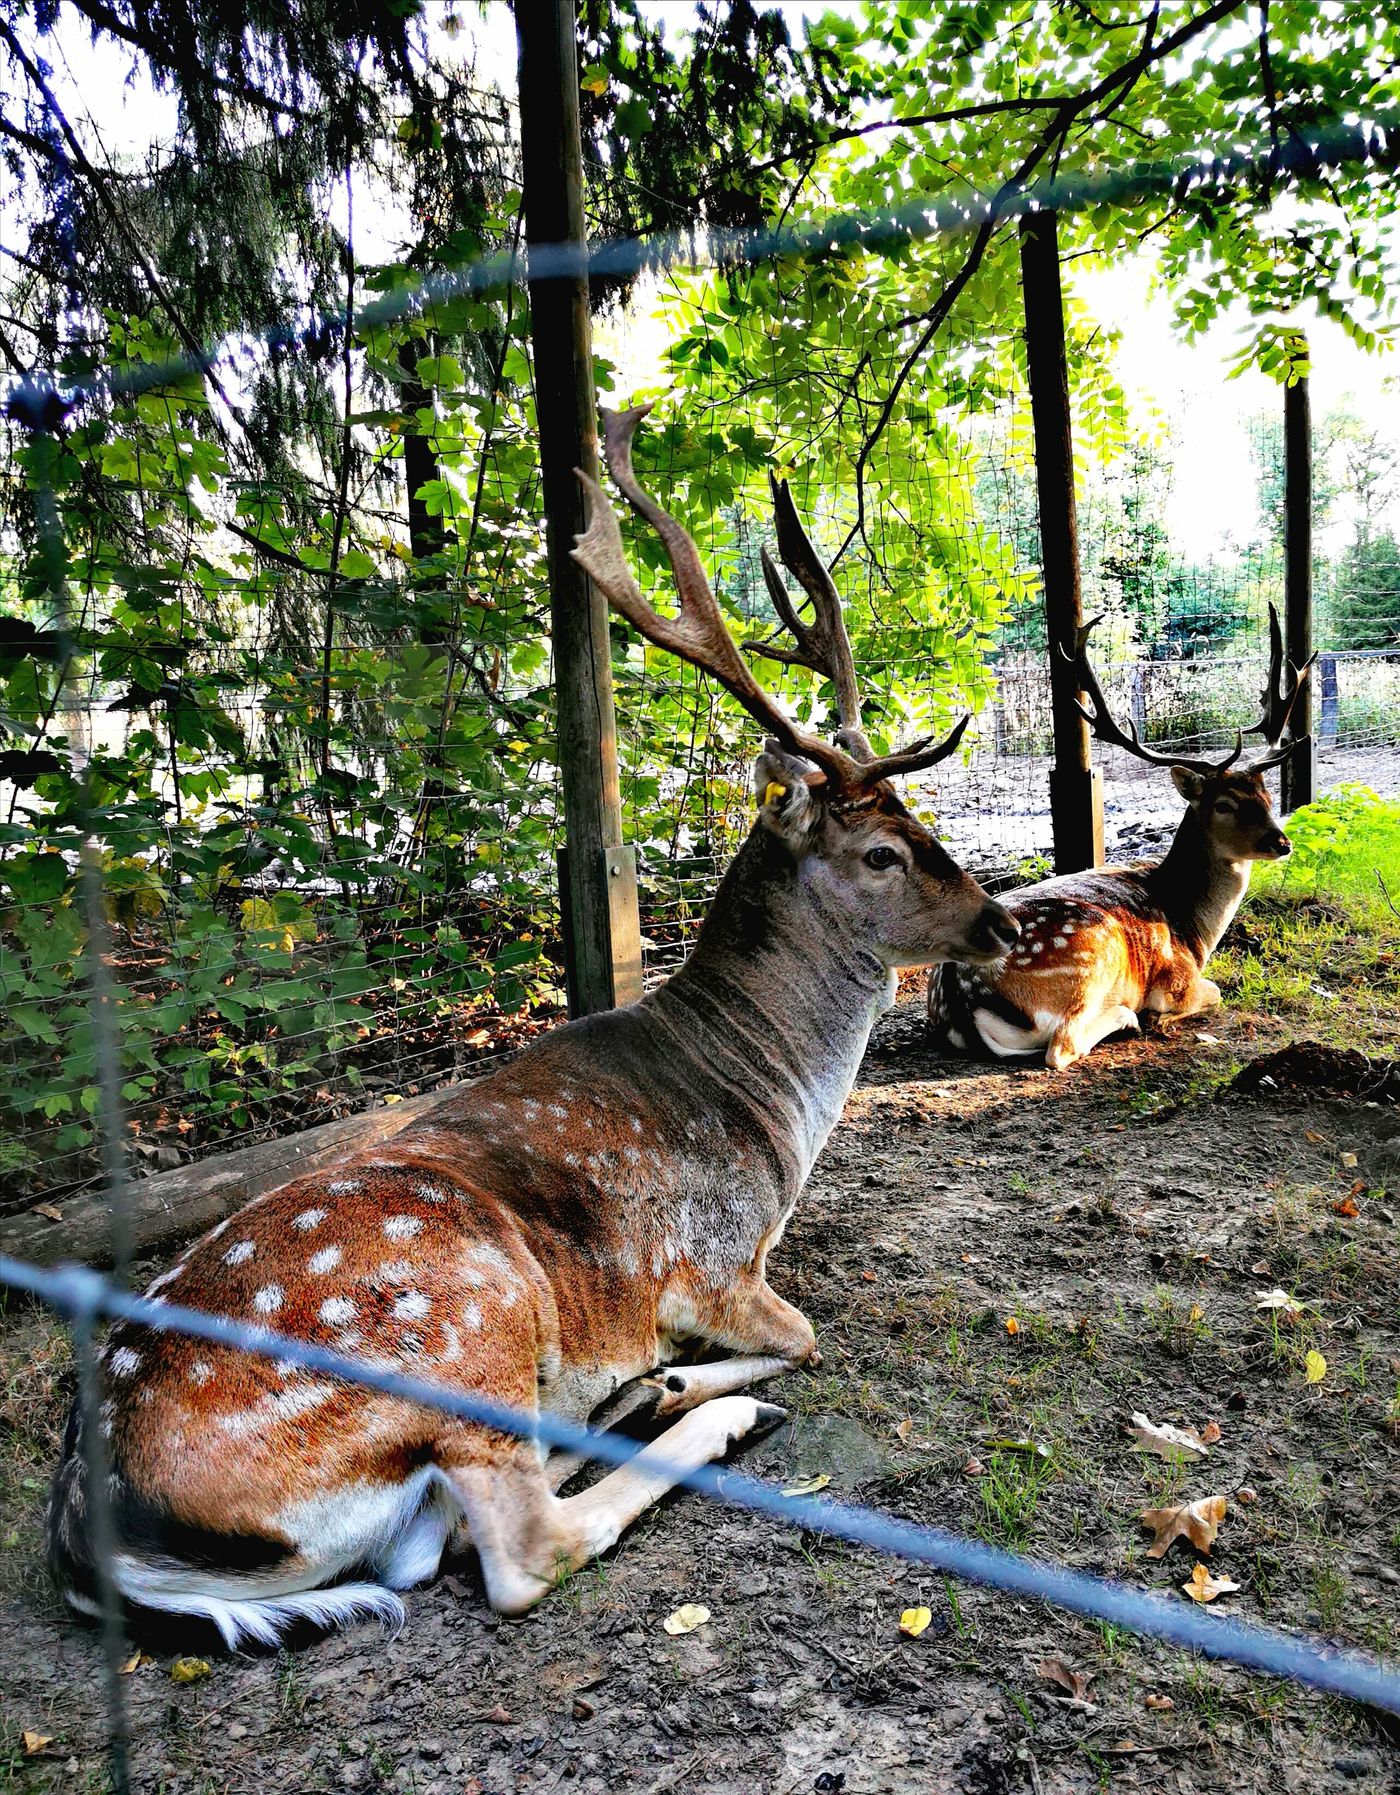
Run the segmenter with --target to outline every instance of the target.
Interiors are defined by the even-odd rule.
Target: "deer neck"
[[[798,860],[770,830],[755,827],[724,878],[689,961],[652,1000],[685,1029],[694,1053],[714,1076],[745,1089],[792,1165],[799,1189],[849,1096],[876,1017],[893,1002],[894,976],[875,953],[851,942],[852,924],[828,883],[824,865],[815,855]]]
[[[1219,852],[1194,808],[1187,808],[1168,853],[1150,877],[1155,900],[1172,929],[1202,966],[1214,951],[1247,892],[1250,875],[1250,862],[1228,858]]]

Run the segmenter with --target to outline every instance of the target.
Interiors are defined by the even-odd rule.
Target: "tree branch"
[[[857,500],[857,518],[834,558],[838,560],[856,537],[865,538],[865,472],[872,454],[889,423],[902,390],[958,298],[981,263],[994,233],[1012,201],[1025,194],[1028,182],[1050,152],[1058,153],[1075,122],[1118,92],[1118,105],[1147,68],[1171,55],[1201,33],[1241,9],[1248,0],[1214,0],[1210,6],[1160,41],[1155,38],[1158,8],[1155,4],[1148,18],[1142,43],[1132,57],[1080,94],[1058,101],[1055,115],[1013,173],[994,193],[963,262],[925,313],[926,327],[901,365],[871,427],[864,438],[854,466]],[[858,364],[849,391],[856,398],[859,379],[871,357],[868,351]]]

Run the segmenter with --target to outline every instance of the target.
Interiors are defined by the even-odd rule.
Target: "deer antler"
[[[588,527],[571,552],[615,608],[657,646],[712,674],[757,722],[791,751],[811,760],[831,777],[845,781],[852,763],[843,752],[795,725],[758,683],[728,629],[689,534],[638,486],[631,464],[631,441],[638,424],[652,407],[645,405],[622,412],[602,411],[605,455],[612,475],[629,502],[656,529],[669,555],[680,604],[677,616],[666,619],[646,601],[626,562],[617,514],[600,486],[579,469],[578,476],[590,501]]]
[[[830,572],[801,523],[788,485],[770,473],[779,551],[785,567],[798,579],[812,603],[813,619],[809,625],[800,618],[784,582],[765,546],[760,553],[766,583],[777,614],[794,639],[794,646],[771,641],[745,643],[746,650],[788,664],[802,665],[828,678],[835,689],[840,726],[835,739],[860,765],[860,783],[865,785],[932,766],[955,752],[971,718],[966,714],[940,743],[928,736],[891,755],[876,758],[862,727],[860,689],[840,598]]]
[[[810,760],[847,791],[856,792],[891,777],[933,766],[955,750],[970,719],[965,716],[941,743],[927,737],[892,755],[875,759],[859,730],[859,697],[843,624],[839,627],[847,668],[838,687],[844,733],[848,702],[854,705],[853,754],[796,726],[757,681],[725,623],[692,539],[637,483],[631,462],[631,444],[636,428],[652,407],[645,405],[623,412],[603,411],[604,449],[610,471],[628,501],[659,533],[671,562],[680,604],[678,615],[666,619],[645,600],[626,563],[618,518],[603,490],[580,470],[576,470],[590,501],[588,527],[571,552],[611,602],[649,641],[712,674],[749,714],[791,751]],[[826,640],[820,623],[797,636],[813,655]],[[840,603],[831,587],[835,621],[840,624]],[[817,667],[835,677],[837,661]],[[798,621],[783,591],[787,618]],[[808,543],[812,563],[818,559]]]
[[[1070,663],[1093,709],[1076,699],[1078,709],[1098,739],[1121,748],[1148,764],[1181,767],[1208,776],[1226,771],[1241,760],[1245,733],[1262,734],[1273,751],[1240,767],[1240,773],[1260,772],[1278,764],[1293,750],[1293,742],[1277,750],[1277,743],[1287,725],[1292,709],[1312,661],[1293,671],[1290,685],[1284,687],[1282,635],[1276,611],[1270,603],[1271,635],[1270,667],[1263,693],[1264,712],[1259,722],[1248,731],[1238,730],[1236,744],[1220,759],[1212,760],[1154,751],[1141,742],[1136,726],[1129,720],[1127,733],[1115,722],[1087,656],[1087,646],[1092,631],[1103,618],[1099,615],[1077,629],[1075,653],[1071,655],[1061,646],[1059,652]]]
[[[1270,658],[1264,686],[1261,693],[1262,710],[1260,720],[1244,733],[1261,735],[1266,745],[1266,752],[1253,760],[1243,770],[1252,772],[1265,771],[1286,759],[1296,745],[1292,739],[1280,747],[1300,692],[1317,657],[1315,653],[1299,668],[1285,660],[1282,629],[1276,608],[1270,601]]]
[[[770,473],[778,545],[783,564],[798,580],[811,602],[814,621],[805,624],[793,604],[785,583],[765,545],[761,550],[761,562],[767,588],[779,619],[793,637],[793,647],[774,641],[744,643],[745,650],[791,665],[801,665],[830,679],[835,690],[840,727],[836,741],[862,764],[876,759],[861,725],[861,696],[841,601],[830,572],[803,527],[787,484]]]

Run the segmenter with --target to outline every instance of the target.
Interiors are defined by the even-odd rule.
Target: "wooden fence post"
[[[643,990],[634,851],[623,846],[607,605],[568,552],[584,526],[583,497],[573,469],[597,475],[597,424],[588,297],[574,0],[516,0],[521,137],[527,247],[562,245],[578,248],[578,266],[529,281],[538,435],[546,525],[562,795],[568,848],[561,860],[561,903],[570,1013],[578,1016],[633,1001]]]
[[[1302,666],[1312,653],[1313,625],[1312,558],[1312,453],[1308,380],[1304,375],[1284,388],[1284,416],[1285,654],[1294,665]],[[1311,675],[1299,694],[1293,710],[1290,732],[1297,745],[1280,767],[1280,808],[1285,815],[1314,800],[1317,782],[1317,744],[1311,733],[1312,706]]]
[[[1089,729],[1077,706],[1080,690],[1061,649],[1072,654],[1083,619],[1074,485],[1071,420],[1058,245],[1058,219],[1054,211],[1039,211],[1021,219],[1021,256],[1028,375],[1033,419],[1055,762],[1050,777],[1055,870],[1066,873],[1104,864],[1102,786],[1092,761]]]

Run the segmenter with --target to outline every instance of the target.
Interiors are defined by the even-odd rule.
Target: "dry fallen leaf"
[[[1235,1492],[1235,1498],[1243,1506],[1247,1506],[1258,1500],[1257,1493],[1251,1486],[1241,1486]]]
[[[1347,1169],[1356,1169],[1358,1162],[1358,1158],[1355,1152],[1345,1151],[1340,1154],[1340,1161],[1343,1167]]]
[[[1276,1287],[1257,1300],[1254,1306],[1256,1310],[1277,1311],[1290,1320],[1295,1320],[1302,1315],[1307,1306],[1291,1296],[1288,1292]]]
[[[1315,1130],[1309,1129],[1304,1130],[1304,1140],[1311,1144],[1323,1144],[1328,1138],[1323,1134]]]
[[[1201,1603],[1208,1603],[1222,1594],[1237,1592],[1241,1586],[1229,1577],[1214,1577],[1205,1565],[1198,1562],[1194,1567],[1191,1578],[1181,1587],[1192,1600]]]
[[[155,1662],[154,1657],[138,1649],[119,1665],[119,1673],[123,1675],[129,1675],[141,1668]]]
[[[823,1473],[809,1476],[781,1490],[782,1497],[800,1497],[812,1495],[827,1487],[831,1481],[830,1475]]]
[[[1327,1370],[1327,1361],[1320,1351],[1313,1349],[1308,1351],[1305,1358],[1305,1379],[1308,1384],[1318,1384],[1325,1378]]]
[[[210,1662],[201,1658],[184,1657],[174,1660],[169,1671],[170,1679],[177,1684],[182,1684],[194,1682],[210,1675],[212,1668]]]
[[[1016,1336],[1020,1330],[1020,1324],[1016,1317],[1013,1316],[1006,1319],[1005,1324],[1005,1329],[1009,1336]]]
[[[53,1736],[42,1734],[36,1731],[24,1730],[21,1734],[21,1741],[25,1756],[32,1756],[40,1753],[53,1743]]]
[[[64,1218],[61,1211],[54,1204],[40,1203],[33,1206],[32,1212],[54,1222],[62,1222]]]
[[[1040,1677],[1061,1687],[1073,1701],[1090,1706],[1094,1699],[1088,1689],[1096,1673],[1091,1671],[1086,1673],[1078,1672],[1060,1658],[1049,1657],[1041,1660],[1036,1669]]]
[[[1333,1212],[1339,1216],[1349,1219],[1359,1217],[1359,1207],[1353,1196],[1348,1195],[1345,1197],[1334,1201],[1331,1206]]]
[[[1219,1423],[1210,1420],[1200,1432],[1200,1438],[1205,1445],[1217,1444],[1223,1436]]]
[[[902,1612],[899,1622],[899,1631],[912,1638],[918,1638],[929,1626],[933,1620],[932,1612],[928,1607],[921,1606],[907,1609]]]
[[[710,1611],[701,1604],[686,1603],[667,1616],[663,1623],[664,1630],[670,1635],[675,1636],[689,1634],[710,1621],[711,1617]]]
[[[899,1439],[903,1442],[907,1442],[912,1436],[914,1429],[914,1425],[911,1418],[906,1417],[897,1424],[894,1431]]]
[[[1139,1521],[1154,1532],[1153,1542],[1146,1550],[1146,1557],[1162,1558],[1177,1539],[1184,1539],[1203,1553],[1209,1553],[1219,1527],[1227,1512],[1227,1501],[1223,1495],[1198,1499],[1195,1503],[1143,1510]]]
[[[1142,1412],[1134,1412],[1130,1418],[1130,1430],[1134,1436],[1134,1451],[1155,1454],[1170,1462],[1181,1463],[1192,1462],[1207,1455],[1207,1446],[1201,1435],[1193,1429],[1153,1423]]]
[[[1150,1692],[1145,1699],[1145,1705],[1150,1709],[1158,1711],[1170,1711],[1174,1709],[1174,1700],[1169,1696]]]

